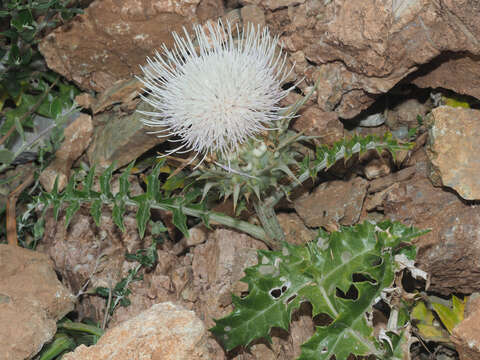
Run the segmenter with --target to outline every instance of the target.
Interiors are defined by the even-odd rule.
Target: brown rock
[[[312,227],[347,225],[351,225],[357,222],[361,213],[363,203],[366,193],[368,182],[360,177],[356,177],[348,181],[337,180],[324,183],[317,187],[312,194],[307,194],[295,200],[295,210],[307,226]]]
[[[375,193],[384,190],[394,184],[397,183],[408,180],[414,176],[416,172],[416,168],[412,166],[391,174],[388,176],[380,178],[374,180],[369,183],[368,192],[371,193]]]
[[[466,313],[465,319],[452,330],[452,339],[456,347],[460,360],[474,360],[480,358],[480,299],[478,296],[468,300],[468,304],[467,306],[471,308],[468,314]]]
[[[477,230],[480,226],[480,208],[464,204],[455,194],[433,186],[427,176],[426,155],[422,151],[415,155],[417,162],[414,167],[416,172],[413,177],[392,187],[391,191],[387,193],[383,202],[384,213],[386,217],[409,225],[413,225],[421,229],[430,229],[431,231],[416,240],[417,252],[417,262],[419,267],[430,274],[430,290],[446,295],[453,293],[471,293],[480,289],[480,280],[477,275],[480,271],[478,260],[480,256],[479,235]]]
[[[76,348],[74,352],[63,356],[63,360],[105,360],[109,359],[124,360],[157,360],[164,359],[193,360],[208,359],[209,354],[206,344],[206,328],[200,319],[196,317],[194,313],[169,302],[154,305],[149,309],[109,330],[102,336],[96,345],[88,347],[82,345]]]
[[[264,7],[268,9],[273,11],[274,10],[300,4],[305,2],[305,0],[242,0],[241,2],[245,4],[253,4],[257,5],[261,3]]]
[[[390,129],[396,129],[402,126],[406,126],[408,128],[412,128],[418,126],[417,116],[424,116],[430,111],[430,107],[424,102],[420,102],[417,98],[410,98],[400,102],[387,112],[386,122]]]
[[[315,106],[306,108],[295,121],[292,128],[299,132],[304,131],[304,135],[314,136],[318,136],[318,142],[322,144],[331,144],[342,139],[343,137],[343,126],[335,112],[327,112],[322,110]]]
[[[129,79],[136,74],[140,74],[139,65],[145,64],[145,59],[164,43],[168,46],[173,45],[172,31],[181,31],[183,26],[188,26],[193,23],[223,14],[223,5],[221,1],[214,0],[170,1],[145,1],[141,2],[130,0],[119,1],[107,0],[96,0],[84,12],[65,25],[58,28],[44,38],[39,45],[39,49],[45,58],[49,67],[74,82],[82,88],[101,92],[109,88],[118,80]]]
[[[467,200],[476,200],[480,199],[480,179],[478,175],[480,172],[480,164],[478,156],[480,152],[480,146],[477,135],[480,131],[480,111],[478,110],[459,108],[454,108],[447,106],[442,106],[432,110],[432,125],[430,131],[429,144],[427,153],[432,163],[435,172],[434,177],[439,177],[443,185],[453,188],[463,198]]]
[[[317,235],[317,232],[306,227],[298,215],[294,213],[281,213],[277,215],[278,221],[285,234],[285,240],[291,244],[302,245],[315,239]]]
[[[424,88],[441,88],[450,89],[457,93],[473,96],[480,99],[480,60],[478,56],[474,57],[467,54],[448,54],[440,56],[433,60],[429,66],[432,70],[423,75],[416,77],[412,82],[417,86]]]
[[[128,80],[119,80],[103,92],[101,94],[96,102],[91,107],[94,114],[102,112],[113,105],[120,103],[125,110],[133,110],[139,102],[138,94],[141,92],[143,85],[138,79],[130,79]]]
[[[240,9],[240,12],[243,24],[246,25],[247,23],[251,23],[255,25],[256,26],[265,26],[265,15],[263,10],[259,7],[255,5],[246,5]]]
[[[32,357],[42,348],[43,344],[51,340],[56,332],[56,322],[68,313],[73,310],[75,299],[59,281],[52,266],[52,262],[46,255],[22,248],[9,245],[0,244],[0,299],[0,353],[5,360],[13,360],[28,359]]]
[[[96,101],[95,97],[88,93],[81,93],[75,97],[75,102],[80,106],[83,108],[88,109],[92,109],[92,108]]]
[[[62,191],[68,182],[71,167],[75,160],[79,158],[89,145],[92,137],[93,129],[93,125],[91,116],[82,113],[77,119],[64,129],[64,140],[61,146],[57,151],[55,160],[44,170],[42,172],[40,176],[40,182],[46,191],[52,191],[56,178],[58,177],[58,190]]]
[[[165,141],[165,138],[159,138],[152,134],[147,133],[150,129],[145,128],[141,121],[142,115],[137,112],[122,116],[113,111],[95,116],[95,122],[99,124],[95,128],[92,144],[88,148],[87,154],[90,165],[95,165],[99,171],[106,168],[115,161],[116,169],[126,165],[151,148]],[[151,111],[151,107],[145,101],[138,106],[138,110],[144,110]]]
[[[275,33],[282,34],[282,39],[290,51],[303,51],[307,60],[316,65],[316,70],[322,74],[319,89],[318,105],[324,111],[336,111],[340,118],[353,118],[374,101],[377,94],[385,93],[406,76],[414,72],[423,64],[427,64],[441,54],[453,55],[454,59],[462,58],[477,62],[480,54],[480,28],[477,21],[480,10],[478,3],[474,0],[450,0],[443,3],[427,0],[404,2],[395,2],[380,0],[358,1],[343,0],[323,2],[308,0],[301,1],[287,9],[279,9],[267,17],[267,23]],[[432,84],[451,84],[465,93],[474,96],[479,93],[477,63],[469,73],[466,60],[459,70],[451,66],[452,73],[444,80],[436,81]],[[271,0],[250,0],[267,11],[272,8]],[[447,80],[458,76],[457,84]],[[313,83],[318,77],[306,78]],[[469,75],[473,75],[473,85],[469,80]]]

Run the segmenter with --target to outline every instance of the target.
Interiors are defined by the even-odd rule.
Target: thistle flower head
[[[219,22],[207,25],[207,31],[199,25],[194,25],[197,47],[185,28],[183,37],[173,33],[175,43],[172,51],[162,46],[163,56],[157,52],[152,59],[147,58],[147,65],[143,67],[144,77],[139,79],[143,82],[146,95],[142,99],[152,105],[155,110],[151,112],[142,112],[144,125],[155,127],[163,127],[158,136],[172,136],[181,144],[166,154],[187,152],[192,150],[203,157],[200,163],[209,155],[215,154],[225,158],[238,150],[239,146],[262,131],[272,128],[273,123],[284,118],[283,109],[277,103],[286,96],[290,89],[284,91],[281,86],[292,69],[285,69],[286,56],[276,50],[279,37],[272,37],[267,28],[259,29],[250,24],[241,31],[237,28],[239,35],[238,39],[234,39],[231,24]]]

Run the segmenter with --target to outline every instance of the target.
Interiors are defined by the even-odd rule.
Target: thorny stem
[[[260,227],[244,221],[230,217],[221,213],[193,209],[185,206],[173,205],[165,205],[154,203],[151,208],[167,211],[171,211],[173,209],[181,209],[185,215],[193,216],[199,218],[206,216],[210,221],[233,228],[246,233],[264,242],[269,246],[273,245],[268,239],[264,230]],[[132,200],[126,200],[126,205],[138,206],[138,204]]]

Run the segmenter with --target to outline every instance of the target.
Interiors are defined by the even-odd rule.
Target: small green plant
[[[40,360],[49,360],[60,359],[64,353],[71,351],[81,344],[88,346],[96,344],[97,342],[104,332],[96,323],[88,320],[81,322],[73,322],[67,318],[64,318],[57,323],[57,332],[54,337],[53,341],[44,346],[44,347],[35,359]]]
[[[7,30],[0,32],[0,114],[1,118],[0,131],[1,138],[0,142],[3,146],[0,150],[0,173],[15,163],[29,160],[28,153],[41,141],[45,142],[43,152],[40,156],[41,160],[45,153],[55,151],[54,147],[60,143],[62,134],[61,127],[75,109],[73,99],[78,92],[75,87],[60,79],[59,76],[47,70],[44,60],[37,47],[40,38],[47,31],[69,19],[81,10],[69,5],[69,1],[57,0],[42,0],[38,1],[16,0],[8,0],[3,2],[0,8],[0,19],[10,25]],[[51,124],[38,131],[34,131],[36,120],[42,117],[51,120]],[[51,141],[46,139],[50,137]]]
[[[304,302],[312,303],[312,317],[323,314],[332,319],[329,325],[316,327],[315,333],[302,347],[301,359],[330,359],[333,355],[338,359],[346,359],[350,355],[375,355],[380,358],[403,358],[397,355],[401,349],[402,329],[407,319],[400,320],[395,329],[396,335],[387,333],[388,341],[375,338],[368,316],[387,288],[392,286],[396,269],[395,255],[404,254],[411,260],[416,256],[408,244],[413,237],[421,236],[424,232],[401,224],[386,221],[378,224],[366,223],[346,228],[330,234],[320,231],[317,241],[301,246],[296,246],[285,243],[282,251],[259,251],[258,265],[245,270],[246,275],[242,280],[249,285],[248,295],[243,298],[233,296],[234,311],[229,315],[216,321],[216,325],[211,330],[228,351],[240,345],[248,346],[254,339],[265,338],[271,342],[269,333],[272,327],[279,327],[288,330],[293,312]]]
[[[143,275],[140,270],[147,271],[153,269],[158,262],[157,245],[161,238],[154,237],[151,244],[148,248],[137,250],[135,254],[126,253],[125,257],[127,261],[134,261],[139,263],[133,268],[128,271],[128,275],[120,280],[113,288],[101,287],[95,288],[95,294],[107,299],[107,307],[102,328],[106,327],[109,317],[112,316],[118,305],[125,307],[127,307],[132,303],[128,297],[131,293],[129,286],[132,282],[143,280]],[[155,228],[155,232],[165,232],[166,228],[161,223],[157,222],[151,226]]]

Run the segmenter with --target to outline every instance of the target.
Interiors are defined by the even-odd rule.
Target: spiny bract
[[[219,21],[215,23],[208,23],[205,28],[199,25],[193,26],[197,47],[184,27],[184,38],[173,32],[175,44],[173,50],[168,50],[164,43],[162,47],[164,57],[156,51],[154,59],[147,58],[147,65],[143,67],[144,77],[139,79],[143,82],[146,96],[142,96],[143,100],[152,105],[156,111],[148,112],[140,112],[146,117],[142,120],[146,126],[163,128],[157,132],[160,137],[174,135],[180,145],[166,154],[187,152],[192,150],[202,157],[201,164],[208,154],[218,158],[227,158],[238,151],[239,146],[262,131],[271,128],[274,122],[285,118],[283,108],[278,107],[278,102],[286,96],[290,89],[283,90],[281,86],[292,69],[285,68],[286,56],[276,50],[279,38],[270,36],[268,28],[255,27],[250,24],[241,31],[236,27],[239,37],[234,40],[231,23]]]

